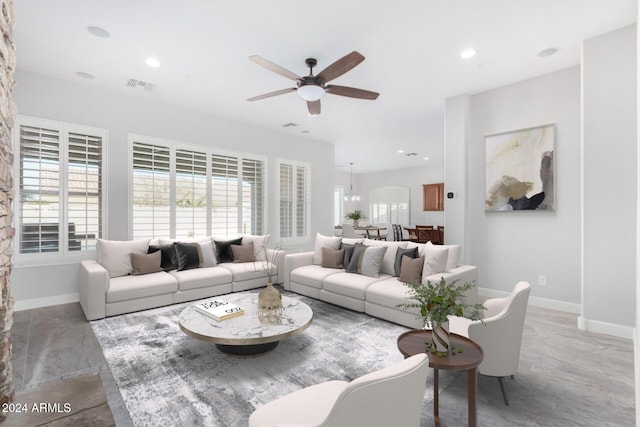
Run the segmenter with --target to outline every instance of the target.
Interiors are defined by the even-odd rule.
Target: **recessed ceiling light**
[[[551,56],[557,53],[558,49],[556,48],[549,48],[541,51],[536,55],[541,58]]]
[[[478,53],[473,49],[464,49],[460,54],[460,58],[464,59],[468,59],[473,57]]]
[[[400,154],[404,153],[404,150],[399,150],[396,152]]]
[[[148,57],[145,61],[146,64],[151,67],[156,68],[160,66],[160,64],[158,60],[156,58],[152,57]]]
[[[90,26],[86,28],[90,33],[97,37],[106,38],[110,37],[110,36],[109,32],[104,29],[100,27],[94,26]]]
[[[431,158],[429,157],[423,157],[423,160],[428,160]]]
[[[77,73],[76,71],[76,75],[83,78],[88,79],[94,79],[95,77],[94,75],[87,72],[78,71]]]

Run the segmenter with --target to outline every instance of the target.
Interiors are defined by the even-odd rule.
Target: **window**
[[[24,259],[59,258],[95,249],[96,239],[103,234],[103,184],[104,180],[103,147],[106,141],[107,130],[18,115],[14,129],[14,139],[19,159],[16,163],[17,223],[16,245],[18,256],[24,255]]]
[[[308,178],[310,166],[304,163],[281,160],[279,162],[279,173],[280,195],[279,199],[280,213],[280,237],[289,241],[300,240],[307,240],[309,237],[309,198],[308,189],[309,187]]]
[[[208,236],[233,236],[241,233],[264,234],[264,160],[241,155],[217,153],[202,147],[194,148],[182,143],[171,142],[142,136],[130,135],[130,142],[132,149],[132,171],[131,188],[133,204],[132,229],[132,238],[184,238]]]
[[[388,186],[386,187],[379,187],[371,190],[369,194],[370,206],[370,222],[376,224],[386,223],[387,224],[410,224],[409,212],[410,190],[406,187],[400,187]]]
[[[340,186],[336,186],[334,190],[334,225],[341,225],[344,221],[344,187]]]

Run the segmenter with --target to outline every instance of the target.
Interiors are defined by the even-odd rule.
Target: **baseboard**
[[[16,300],[14,307],[14,311],[21,311],[30,309],[50,306],[70,303],[79,302],[79,293],[73,293],[69,294],[57,295],[54,296],[30,299],[22,300]]]
[[[634,339],[635,332],[635,328],[628,326],[594,320],[590,320],[582,316],[578,316],[578,328],[585,331],[610,335],[626,339]]]
[[[581,308],[580,304],[548,299],[544,298],[529,296],[529,305],[533,306],[561,311],[576,314],[581,314]],[[486,288],[479,288],[478,291],[479,295],[489,298],[501,298],[509,296],[511,292],[497,290]]]

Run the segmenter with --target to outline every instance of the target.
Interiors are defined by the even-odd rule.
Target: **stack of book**
[[[211,317],[219,321],[244,314],[244,310],[243,308],[224,300],[219,300],[211,300],[196,304],[195,307],[198,311]]]

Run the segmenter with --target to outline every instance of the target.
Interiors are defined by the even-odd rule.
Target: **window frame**
[[[291,245],[304,244],[311,241],[311,224],[310,220],[311,192],[311,163],[295,160],[279,158],[277,160],[278,186],[278,217],[279,237],[284,245]],[[293,168],[293,182],[292,187],[293,191],[289,196],[293,202],[291,217],[293,228],[292,235],[283,236],[282,223],[283,217],[281,169],[285,165]],[[297,235],[296,219],[299,215],[299,194],[298,190],[300,186],[298,182],[297,168],[304,168],[304,199],[302,203],[304,210],[303,214],[304,230],[304,234]]]
[[[69,179],[70,160],[69,150],[71,134],[100,139],[100,169],[99,180],[100,184],[99,199],[99,219],[97,239],[107,235],[108,215],[108,161],[108,129],[24,115],[16,115],[12,131],[13,148],[15,155],[13,168],[14,184],[14,192],[13,209],[14,213],[13,224],[16,231],[13,241],[14,253],[13,257],[15,265],[19,267],[23,265],[47,265],[72,263],[88,259],[95,259],[96,253],[96,248],[88,248],[77,250],[69,250],[69,232],[66,226],[69,221],[70,202]],[[49,252],[21,253],[20,249],[22,241],[22,199],[20,195],[20,188],[22,180],[20,155],[21,151],[21,130],[22,126],[35,128],[56,130],[59,134],[58,149],[58,168],[59,173],[58,186],[58,231],[59,237],[58,250]]]
[[[170,192],[169,207],[170,211],[169,220],[169,235],[156,236],[151,238],[176,239],[177,216],[176,211],[176,183],[177,179],[176,170],[176,151],[187,151],[206,155],[206,207],[207,211],[206,236],[221,237],[233,237],[234,233],[228,234],[213,233],[213,225],[212,202],[214,197],[213,192],[213,156],[236,158],[238,166],[237,172],[239,182],[242,182],[243,163],[247,161],[262,163],[262,204],[259,208],[262,222],[258,228],[264,233],[267,226],[267,178],[268,166],[266,156],[250,153],[234,151],[162,138],[152,137],[133,133],[129,133],[127,139],[127,148],[128,164],[130,172],[128,176],[128,200],[127,204],[129,211],[129,238],[133,238],[134,219],[133,212],[133,148],[135,143],[154,145],[169,149],[170,176],[169,181]],[[241,201],[236,217],[237,234],[252,234],[253,230],[249,230],[245,233],[243,229],[242,203]],[[239,202],[242,198],[242,184],[236,189]],[[202,237],[195,234],[195,238]],[[186,237],[178,237],[182,240]]]

